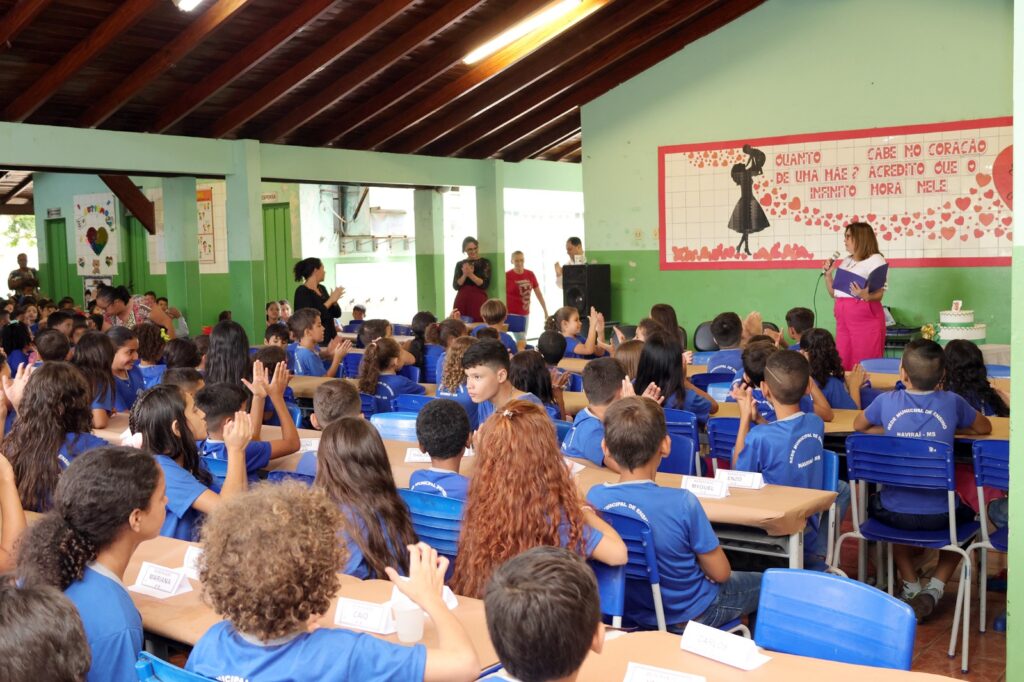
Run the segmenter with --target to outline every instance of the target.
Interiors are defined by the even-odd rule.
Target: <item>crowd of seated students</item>
[[[664,409],[686,410],[704,424],[720,405],[686,377],[691,358],[673,307],[658,303],[631,338],[607,342],[603,315],[591,309],[586,334],[574,307],[558,309],[533,349],[522,349],[502,328],[508,310],[494,298],[482,304],[483,326],[421,312],[412,319],[412,339],[399,343],[388,320],[361,318],[356,342],[339,337],[323,348],[324,329],[317,311],[268,302],[264,345],[252,353],[245,329],[225,315],[205,336],[168,339],[153,322],[101,331],[73,314],[35,303],[17,309],[0,334],[6,356],[0,364],[0,569],[15,572],[0,582],[0,653],[8,651],[15,679],[30,679],[24,649],[64,653],[46,665],[65,666],[67,679],[131,680],[143,637],[141,619],[121,581],[138,544],[158,535],[203,543],[200,577],[209,604],[223,619],[193,647],[186,668],[217,679],[285,679],[300,664],[305,678],[472,680],[481,668],[467,634],[439,598],[446,573],[456,594],[484,599],[491,640],[509,673],[523,679],[570,679],[589,651],[600,652],[604,635],[593,574],[583,559],[618,565],[627,562],[627,547],[602,513],[632,514],[653,528],[667,628],[679,633],[691,620],[714,626],[756,613],[761,573],[733,570],[698,499],[686,490],[656,485],[654,476],[670,449]],[[758,317],[725,312],[713,319],[710,329],[720,349],[707,361],[707,371],[735,376],[729,399],[739,403],[740,424],[732,466],[761,473],[769,484],[822,487],[824,426],[838,409],[860,409],[864,370],[843,371],[831,332],[814,326],[813,312],[794,307],[781,334],[766,330]],[[880,395],[855,420],[856,430],[951,441],[955,433],[988,433],[988,415],[1008,416],[1008,397],[988,384],[980,351],[971,343],[915,341],[905,351],[899,376],[905,387]],[[389,412],[399,395],[424,395],[426,388],[402,373],[407,366],[424,371],[436,360],[437,396],[416,415],[416,444],[431,462],[410,477],[410,489],[465,502],[455,569],[419,540],[396,485],[384,440],[364,415],[361,394],[372,397],[374,411]],[[309,627],[330,607],[338,574],[391,580],[430,615],[438,632],[438,647],[400,646],[345,630]],[[889,487],[871,499],[870,514],[898,528],[944,528],[946,496]],[[308,424],[321,432],[316,449],[298,454],[295,470],[312,484],[259,482],[270,461],[301,451],[291,374],[324,378],[315,390]],[[895,548],[905,598],[922,620],[932,614],[959,557],[944,552],[928,582],[920,581],[909,548]],[[589,358],[581,377],[587,402],[560,443],[551,420],[567,418],[564,396],[573,375],[558,366],[563,358]],[[629,583],[625,611],[641,628],[657,627],[650,587]],[[619,478],[580,494],[564,455],[612,470]],[[805,532],[806,564],[818,568],[826,552],[825,519],[811,518]],[[118,413],[128,413],[130,436],[118,447],[93,434]],[[61,640],[22,629],[33,618],[60,619]],[[840,483],[839,520],[849,506],[849,489]],[[1005,525],[1005,501],[995,502],[992,519]],[[469,478],[460,470],[470,446],[475,460]],[[362,354],[355,373],[345,364],[356,345]],[[28,530],[23,510],[44,514]],[[973,509],[960,503],[957,519],[973,518]],[[209,468],[217,459],[227,472],[215,478]],[[262,437],[265,423],[281,427],[272,437]],[[9,604],[22,604],[21,620],[13,619]]]

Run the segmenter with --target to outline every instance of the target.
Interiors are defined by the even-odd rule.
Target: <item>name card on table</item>
[[[182,569],[172,569],[149,562],[143,561],[136,583],[127,589],[159,599],[165,599],[179,594],[183,594],[192,591],[192,586],[186,578]]]
[[[300,440],[300,445],[299,452],[317,452],[320,440],[320,438],[304,438]]]
[[[396,632],[396,628],[390,602],[383,604],[352,599],[339,597],[335,618],[335,624],[340,626],[378,634],[391,634]]]
[[[772,659],[760,653],[754,641],[692,621],[687,625],[681,640],[680,649],[747,671],[755,669]]]
[[[430,456],[415,447],[411,447],[407,449],[404,461],[407,463],[430,463],[431,461]],[[474,456],[474,452],[472,448],[466,447],[463,457],[470,457]]]
[[[716,499],[720,499],[729,496],[728,484],[723,480],[692,476],[683,476],[682,481],[681,488],[689,491],[698,497]]]
[[[623,682],[707,682],[705,677],[674,670],[657,667],[629,661]]]
[[[202,555],[203,551],[201,547],[190,545],[187,549],[184,557],[183,566],[181,570],[189,579],[199,580],[199,560]]]
[[[761,472],[751,472],[720,469],[716,472],[715,480],[722,480],[731,488],[737,488],[758,490],[764,487],[765,483]]]
[[[570,475],[574,476],[585,469],[586,467],[579,463],[575,462],[570,459],[566,457],[563,461],[569,470]]]

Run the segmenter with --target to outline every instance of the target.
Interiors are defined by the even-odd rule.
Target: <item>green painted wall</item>
[[[584,184],[587,257],[612,264],[614,317],[635,323],[655,302],[672,302],[688,330],[724,310],[761,310],[768,319],[780,322],[788,307],[811,304],[815,272],[806,270],[659,271],[658,266],[657,146],[661,145],[1002,116],[1011,114],[1012,0],[988,0],[967,3],[960,0],[773,0],[699,41],[583,108]],[[1009,268],[894,268],[885,302],[907,323],[929,322],[956,297],[964,300],[989,327],[989,342],[1009,343]],[[833,326],[828,295],[819,291],[818,306],[821,323]]]

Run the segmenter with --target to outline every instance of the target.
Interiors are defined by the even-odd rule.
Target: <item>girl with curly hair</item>
[[[445,365],[447,351],[454,340],[469,335],[469,331],[467,325],[461,319],[453,318],[448,318],[438,323],[437,334],[437,343],[442,347],[443,351],[438,358],[436,365],[436,375],[440,381]]]
[[[317,455],[317,469],[314,487],[321,490],[342,509],[341,527],[347,547],[347,560],[343,573],[360,578],[384,578],[386,566],[398,567],[403,574],[408,570],[407,558],[401,548],[415,543],[417,539],[407,507],[398,495],[386,449],[376,429],[365,419],[346,417],[329,424],[322,433]]]
[[[90,386],[92,418],[92,428],[102,429],[108,425],[110,414],[115,410],[115,382],[112,368],[115,352],[114,344],[106,334],[96,331],[89,331],[84,334],[74,348],[71,361],[84,375]]]
[[[95,450],[71,464],[58,482],[52,510],[30,528],[22,541],[17,560],[17,572],[27,585],[49,585],[62,590],[78,609],[92,653],[92,665],[87,680],[127,682],[135,679],[134,665],[143,643],[142,620],[122,583],[128,562],[139,544],[158,535],[165,515],[165,484],[161,469],[151,455],[132,448],[106,446]]]
[[[359,367],[358,388],[361,393],[374,396],[376,403],[376,412],[393,412],[393,401],[401,394],[425,395],[425,388],[407,377],[396,374],[403,366],[401,346],[393,339],[386,336],[370,342],[365,349],[364,355]]]
[[[622,565],[628,560],[626,546],[616,532],[583,502],[559,448],[550,419],[541,406],[525,401],[512,401],[494,413],[479,429],[475,445],[477,459],[466,505],[459,542],[459,554],[451,584],[455,593],[480,598],[494,569],[507,560],[530,548],[538,546],[560,546],[610,565]]]
[[[812,328],[803,332],[799,342],[800,352],[808,359],[812,377],[833,409],[860,409],[861,404],[860,390],[866,376],[862,367],[858,364],[847,377],[833,335],[826,329]]]
[[[457,401],[465,410],[470,420],[471,429],[475,430],[477,426],[477,406],[469,395],[466,386],[466,376],[462,364],[462,357],[466,350],[479,341],[475,337],[464,335],[451,340],[441,359],[443,364],[437,375],[439,382],[436,393],[437,397]]]
[[[989,382],[983,356],[977,345],[967,340],[952,340],[945,346],[946,364],[946,375],[944,381],[944,388],[961,396],[985,416],[1009,417],[1009,405],[1009,396],[993,387]]]
[[[150,388],[160,383],[167,366],[162,362],[166,344],[163,335],[163,330],[157,325],[150,323],[145,323],[134,329],[138,339],[139,370],[142,375],[145,388]]]
[[[203,529],[199,571],[204,598],[224,620],[208,630],[192,649],[185,669],[211,679],[322,680],[474,680],[481,667],[467,633],[440,597],[448,561],[425,544],[408,546],[403,553],[409,569],[409,580],[403,580],[389,567],[386,576],[407,596],[427,612],[437,632],[439,647],[428,649],[422,644],[404,646],[342,628],[311,627],[329,609],[338,589],[336,569],[346,558],[335,534],[342,520],[336,505],[321,492],[290,483],[281,485],[263,485],[222,505],[209,517]]]

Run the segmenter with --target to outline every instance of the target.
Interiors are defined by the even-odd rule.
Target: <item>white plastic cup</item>
[[[421,607],[415,604],[398,604],[393,606],[398,640],[403,643],[413,643],[421,641],[423,638],[425,615]]]

